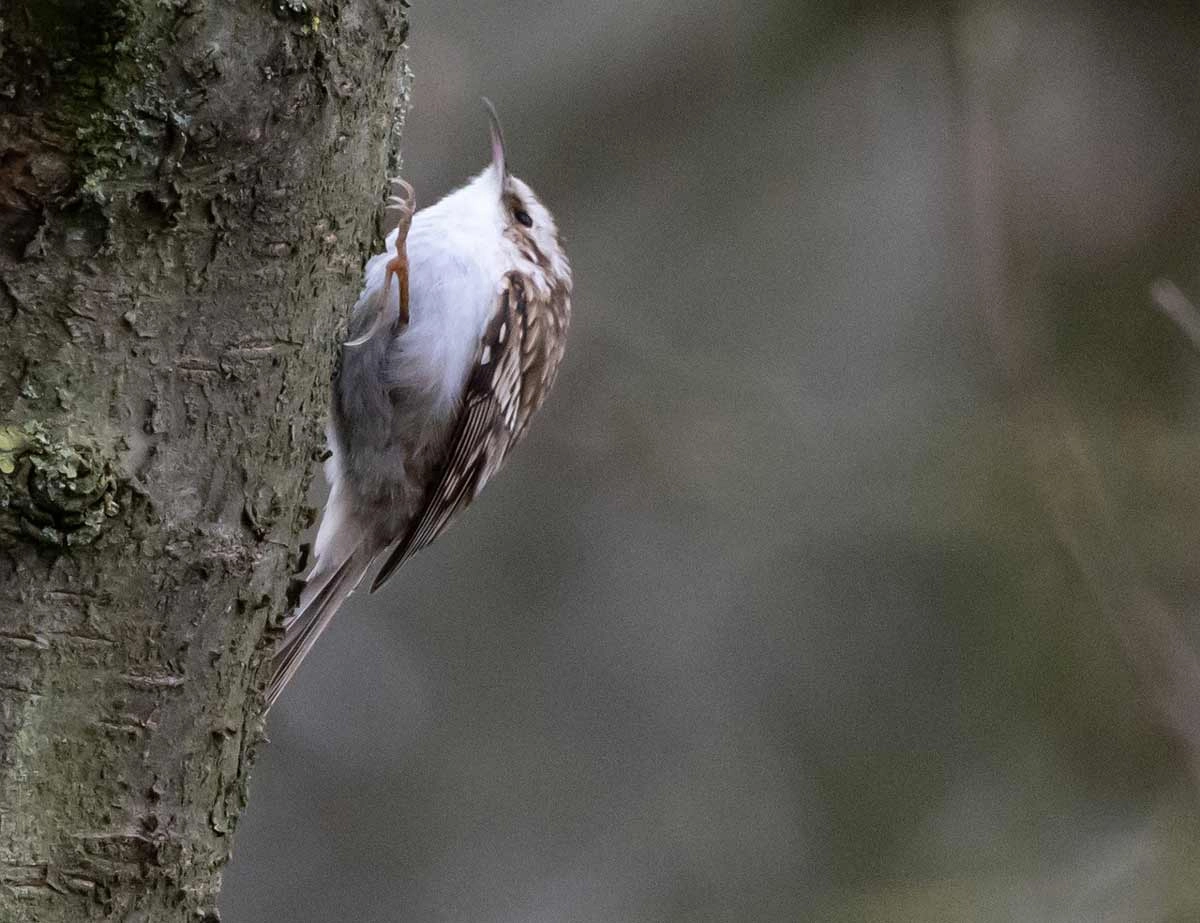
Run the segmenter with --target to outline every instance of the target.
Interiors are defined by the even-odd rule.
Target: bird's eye
[[[521,209],[514,210],[514,217],[519,223],[528,228],[533,226],[533,222],[531,216],[525,211]]]

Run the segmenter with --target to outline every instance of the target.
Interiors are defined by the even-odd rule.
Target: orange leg
[[[398,237],[396,247],[398,253],[386,264],[385,287],[385,298],[390,289],[391,281],[393,277],[397,278],[399,285],[399,325],[407,325],[409,321],[408,288],[408,267],[407,258],[402,241]]]
[[[388,210],[396,213],[398,217],[397,232],[395,243],[395,255],[386,265],[384,292],[386,298],[389,292],[392,278],[396,277],[399,287],[399,326],[407,325],[409,321],[409,278],[406,241],[415,207],[415,198],[412,186],[403,180],[398,178],[392,181],[392,194],[388,200]]]

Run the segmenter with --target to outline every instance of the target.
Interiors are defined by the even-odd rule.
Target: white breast
[[[477,230],[441,220],[436,207],[416,213],[406,242],[409,265],[409,323],[393,344],[385,374],[389,385],[402,387],[407,392],[428,394],[431,415],[438,417],[455,412],[481,338],[492,313],[503,270],[500,247],[486,245],[491,235],[480,235]],[[387,239],[387,252],[371,258],[366,268],[366,289],[382,288],[388,260],[394,252],[395,230]],[[393,283],[390,299],[398,299],[397,286]]]

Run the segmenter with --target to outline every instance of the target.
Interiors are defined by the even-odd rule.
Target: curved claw
[[[384,284],[384,295],[385,303],[389,292],[392,278],[396,277],[399,287],[399,308],[398,327],[408,325],[409,318],[408,266],[406,248],[406,240],[415,208],[415,194],[412,185],[398,177],[390,180],[390,192],[384,211],[389,220],[394,216],[396,220],[395,256],[387,263]]]
[[[393,335],[409,323],[408,265],[406,247],[407,236],[415,209],[415,195],[412,185],[399,177],[389,180],[389,195],[385,203],[383,223],[386,235],[391,233],[390,228],[397,230],[394,246],[396,254],[386,263],[383,291],[376,303],[374,318],[365,332],[342,344],[346,347],[358,347],[372,339],[384,328],[388,314],[388,297],[393,277],[397,279],[399,286],[399,314],[393,329]]]
[[[403,179],[397,177],[389,180],[389,192],[384,209],[384,223],[385,233],[390,233],[391,229],[398,228],[402,229],[402,234],[406,234],[415,210],[416,201],[413,187]]]
[[[343,347],[354,348],[360,346],[372,339],[384,325],[387,311],[381,307],[376,313],[375,317],[370,326],[364,333],[359,336],[344,342]]]

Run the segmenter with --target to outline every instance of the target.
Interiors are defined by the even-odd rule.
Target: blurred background
[[[226,921],[479,921],[1183,921],[1200,919],[1200,313],[1200,16],[1189,2],[729,2],[493,0],[413,4],[410,44],[415,86],[403,144],[406,173],[426,205],[482,167],[489,154],[480,94],[495,100],[507,128],[510,164],[555,211],[576,271],[575,323],[558,388],[508,467],[457,525],[375,596],[355,595],[272,714],[223,895]]]

